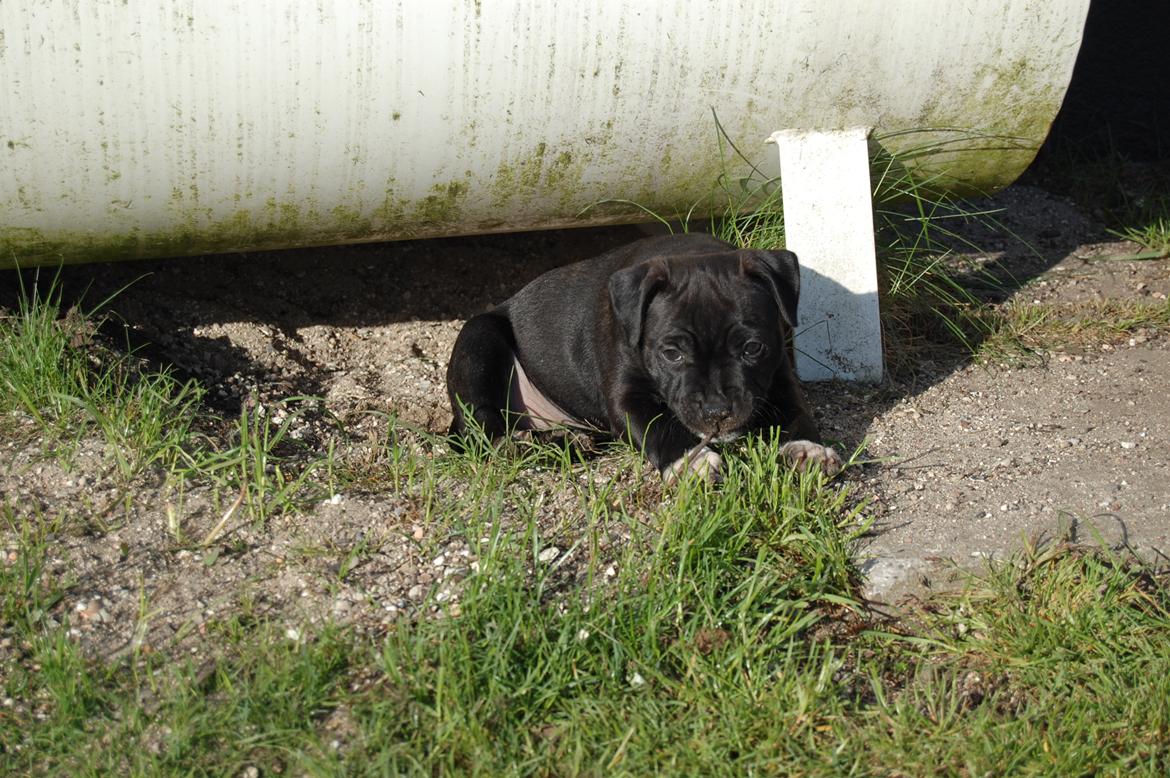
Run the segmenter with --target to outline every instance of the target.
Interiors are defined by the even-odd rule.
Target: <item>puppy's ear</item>
[[[751,250],[740,253],[740,269],[742,274],[763,280],[770,289],[781,313],[782,317],[789,327],[795,329],[796,325],[800,286],[800,275],[798,259],[794,253],[786,250],[767,251],[763,250]]]
[[[611,305],[615,319],[621,327],[623,336],[631,348],[638,348],[641,339],[644,317],[653,295],[667,281],[667,269],[664,262],[652,260],[634,265],[615,272],[609,279],[608,286]]]

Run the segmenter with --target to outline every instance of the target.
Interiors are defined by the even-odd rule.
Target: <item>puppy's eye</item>
[[[682,361],[683,357],[683,353],[678,349],[671,347],[666,347],[661,350],[661,355],[664,360],[669,363],[676,364]]]
[[[742,352],[743,356],[752,358],[761,356],[765,350],[764,344],[758,341],[752,340],[746,342],[742,348]]]

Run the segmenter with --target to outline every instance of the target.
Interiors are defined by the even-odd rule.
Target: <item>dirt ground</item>
[[[829,383],[807,387],[824,432],[865,461],[844,475],[876,523],[856,551],[870,596],[882,602],[955,584],[958,572],[1007,555],[1033,537],[1102,538],[1153,557],[1170,552],[1170,341],[1153,331],[1091,348],[1057,348],[1010,367],[968,360],[922,365],[913,377],[870,386]],[[500,301],[549,267],[591,256],[644,234],[637,227],[627,227],[439,240],[73,268],[64,271],[65,292],[97,301],[122,288],[110,307],[142,353],[212,387],[211,405],[229,414],[250,394],[268,405],[299,394],[323,397],[329,410],[357,431],[384,411],[431,432],[444,432],[449,419],[443,379],[447,356],[462,321]],[[203,538],[224,510],[223,497],[199,490],[177,496],[158,481],[140,480],[130,501],[103,463],[101,444],[83,440],[71,471],[30,443],[0,442],[10,453],[0,475],[5,501],[30,514],[91,513],[99,518],[109,505],[130,505],[122,520],[55,537],[50,571],[77,579],[59,609],[74,635],[104,657],[147,646],[175,645],[227,610],[283,619],[293,637],[303,624],[331,617],[375,629],[417,606],[432,587],[455,586],[475,560],[465,544],[424,523],[410,496],[373,492],[335,495],[306,515],[259,527],[233,525],[223,541],[203,550],[178,545],[167,518],[180,511],[188,535]],[[972,229],[972,239],[988,251],[975,259],[1018,280],[1012,298],[1045,303],[1115,298],[1161,300],[1170,292],[1170,261],[1118,261],[1138,248],[1115,240],[1071,204],[1034,187],[1016,186],[994,199],[1000,221],[1022,240]],[[571,506],[550,506],[550,532],[571,545],[576,515]],[[363,548],[362,565],[338,576],[347,553]],[[16,558],[17,538],[5,538],[9,562]],[[613,468],[614,479],[636,478]],[[299,431],[312,444],[316,430]]]

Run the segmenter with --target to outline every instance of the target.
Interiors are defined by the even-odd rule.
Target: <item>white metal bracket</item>
[[[804,381],[837,380],[879,382],[883,371],[867,128],[853,128],[837,131],[777,131],[767,141],[776,143],[779,150],[786,246],[798,256],[801,270],[801,289],[795,342],[797,375]]]

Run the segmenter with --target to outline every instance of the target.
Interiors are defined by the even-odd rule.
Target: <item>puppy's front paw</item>
[[[828,476],[833,476],[841,470],[843,463],[838,453],[832,448],[806,440],[796,440],[785,444],[780,450],[781,457],[798,470],[806,471],[813,465],[818,465],[823,473]]]
[[[722,458],[719,454],[708,446],[704,445],[690,451],[665,469],[662,474],[664,483],[671,485],[688,472],[693,473],[709,483],[717,483],[721,477]]]

